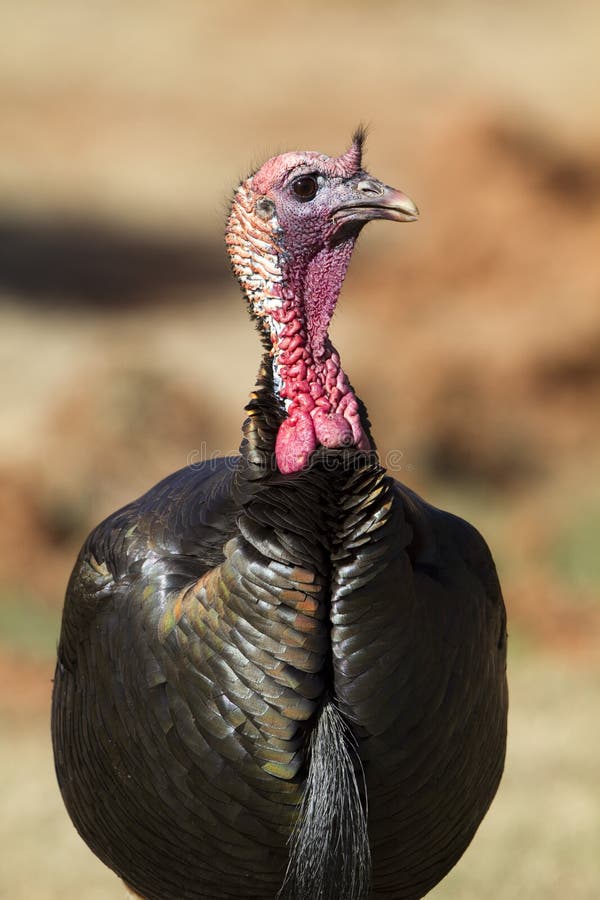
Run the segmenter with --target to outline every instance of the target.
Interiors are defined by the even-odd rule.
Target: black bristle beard
[[[362,776],[362,768],[349,727],[332,698],[326,698],[310,740],[308,772],[305,791],[295,828],[292,834],[289,861],[284,883],[277,900],[366,900],[370,892],[371,860],[367,826],[366,801],[361,794],[359,780]]]

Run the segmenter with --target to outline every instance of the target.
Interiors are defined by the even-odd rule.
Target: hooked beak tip
[[[416,221],[419,217],[419,210],[415,203],[407,195],[400,191],[390,190],[384,194],[386,207],[392,215],[395,220],[407,222]]]

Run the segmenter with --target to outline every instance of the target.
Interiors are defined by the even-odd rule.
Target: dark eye
[[[316,177],[309,175],[305,175],[297,178],[292,185],[292,189],[298,198],[303,201],[311,201],[315,196],[318,189],[318,183]]]

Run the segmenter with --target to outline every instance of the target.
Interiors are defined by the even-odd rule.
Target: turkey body
[[[271,358],[266,354],[248,409],[240,455],[181,470],[99,525],[83,546],[67,591],[53,695],[52,731],[58,780],[69,815],[89,847],[137,893],[148,900],[275,900],[276,896],[330,900],[422,897],[447,873],[468,846],[495,793],[502,774],[506,743],[505,612],[493,562],[483,538],[466,522],[429,505],[386,473],[374,452],[350,446],[316,448],[309,466],[284,475],[273,460],[273,449],[286,412],[276,395]],[[329,714],[340,744],[323,744]],[[361,816],[369,845],[359,860]],[[300,821],[306,825],[295,856],[293,847]],[[363,406],[360,421],[371,438]],[[311,814],[307,799],[324,813]]]
[[[95,852],[147,900],[274,899],[282,883],[288,859],[288,841],[306,777],[308,737],[324,698],[332,694],[351,727],[364,769],[373,860],[372,897],[422,898],[465,850],[495,793],[503,768],[506,712],[504,611],[493,563],[482,537],[464,521],[430,506],[386,474],[375,460],[360,452],[332,451],[295,478],[263,471],[258,447],[249,445],[246,457],[223,459],[178,472],[104,522],[87,540],[69,586],[54,692],[54,739],[61,792],[76,826]],[[266,429],[257,401],[249,425],[251,440]]]

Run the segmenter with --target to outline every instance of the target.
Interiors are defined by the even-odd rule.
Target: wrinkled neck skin
[[[354,246],[354,238],[349,238],[331,247],[326,247],[309,260],[297,260],[285,267],[282,285],[282,308],[272,313],[275,326],[273,337],[273,367],[276,390],[286,406],[287,417],[279,429],[276,444],[276,455],[278,466],[282,472],[294,472],[305,467],[312,452],[320,445],[330,448],[355,446],[366,451],[370,447],[361,425],[356,397],[350,388],[347,377],[341,366],[339,355],[329,340],[328,329]]]
[[[283,404],[287,414],[278,431],[275,448],[278,469],[285,474],[300,471],[308,465],[310,456],[320,445],[329,448],[355,447],[368,452],[370,444],[362,426],[357,400],[342,369],[339,356],[328,337],[329,326],[355,243],[355,235],[325,248],[309,258],[293,257],[285,251],[275,219],[265,224],[264,232],[261,221],[239,221],[245,240],[236,239],[236,221],[232,214],[227,240],[234,268],[253,312],[270,339],[275,393]]]

